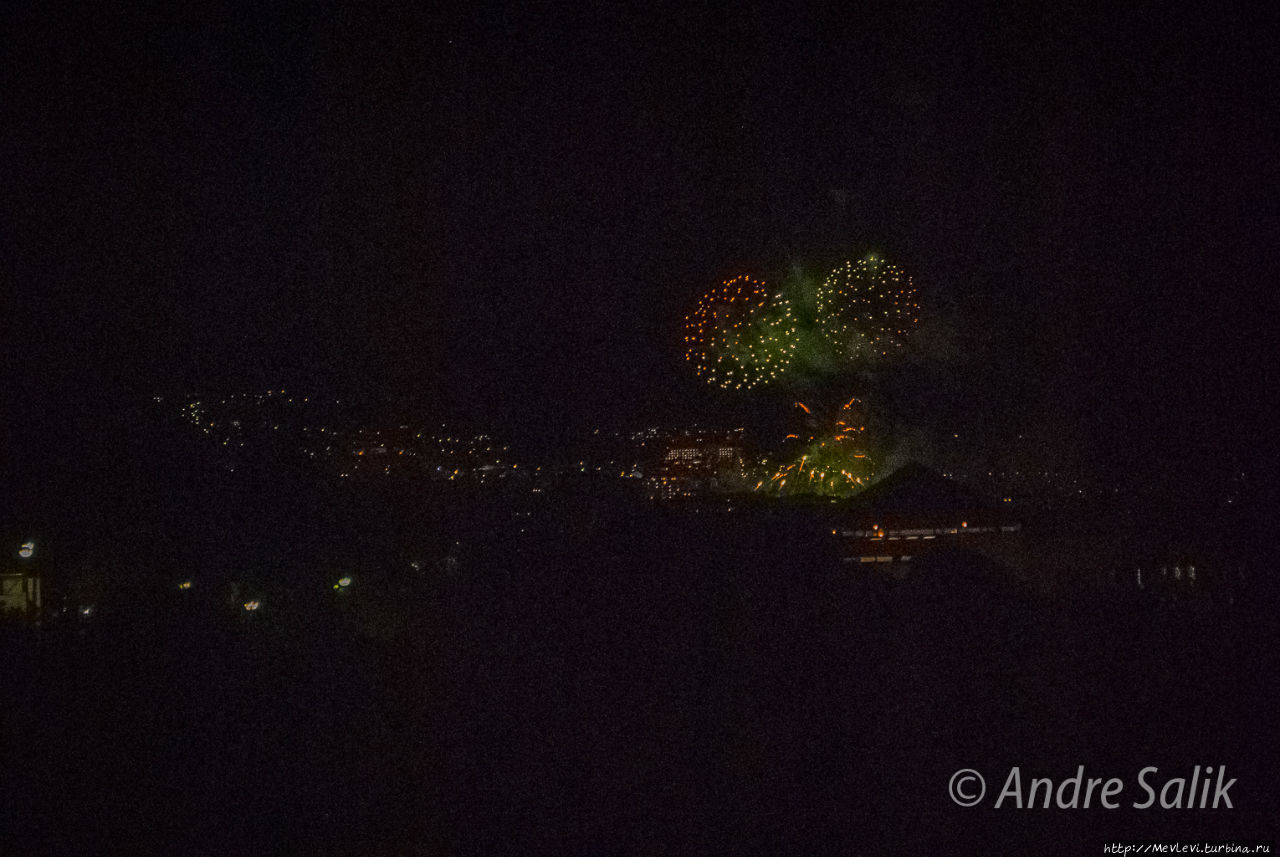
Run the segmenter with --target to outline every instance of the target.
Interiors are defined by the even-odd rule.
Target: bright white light
[[[255,599],[245,602],[243,606],[245,610],[250,612],[255,611],[260,608],[260,601]]]
[[[35,544],[33,541],[27,541],[22,544],[18,552],[20,557],[24,558],[29,558],[34,554]]]
[[[352,578],[349,576],[344,576],[338,580],[338,586],[344,588],[350,586],[352,582]]]

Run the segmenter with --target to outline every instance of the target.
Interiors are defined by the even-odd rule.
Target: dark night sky
[[[518,3],[457,12],[260,4],[152,12],[102,4],[30,5],[4,14],[0,235],[9,346],[17,359],[15,458],[38,436],[78,440],[93,410],[123,394],[284,387],[370,394],[506,427],[696,420],[715,403],[682,372],[678,320],[703,287],[746,270],[775,279],[796,263],[818,272],[849,254],[878,248],[909,269],[952,329],[964,359],[946,369],[947,417],[973,426],[994,415],[1056,420],[1122,466],[1140,459],[1203,463],[1251,441],[1264,386],[1277,215],[1272,92],[1277,78],[1272,23],[1233,6],[1185,8],[1152,3],[1098,17],[1016,3],[1001,13],[958,13],[948,4],[908,4],[889,12],[836,3],[785,16],[726,4],[700,10],[549,12]]]

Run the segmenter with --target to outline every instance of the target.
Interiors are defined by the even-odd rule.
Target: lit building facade
[[[39,570],[39,566],[33,558],[36,552],[35,541],[25,541],[18,549],[16,558],[0,572],[0,619],[34,621],[39,619],[42,607],[42,577]]]
[[[996,504],[986,500],[958,483],[919,465],[908,465],[856,497],[844,521],[832,531],[842,540],[842,561],[865,566],[893,577],[905,576],[913,562],[928,554],[959,550],[985,555],[1007,563],[1016,556],[1021,526]]]
[[[674,436],[663,448],[658,459],[650,469],[649,484],[651,498],[667,500],[698,495],[729,489],[739,485],[742,479],[743,463],[742,429],[731,432],[689,432]]]

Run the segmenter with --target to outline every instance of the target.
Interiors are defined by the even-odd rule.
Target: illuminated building
[[[36,544],[32,541],[24,541],[16,552],[17,560],[7,564],[0,576],[0,618],[13,618],[23,620],[34,620],[39,618],[42,605],[42,577],[37,566],[33,564],[32,559],[36,552]]]
[[[0,573],[0,614],[25,618],[38,615],[42,605],[41,578],[38,573],[30,572]]]
[[[743,447],[741,429],[731,432],[693,432],[676,435],[666,444],[649,473],[650,496],[657,499],[671,499],[696,495],[722,490],[737,484],[734,480],[740,480],[743,466]]]
[[[962,557],[1002,571],[1044,596],[1103,590],[1114,596],[1168,602],[1190,598],[1233,601],[1244,584],[1243,567],[1222,542],[1135,523],[1116,513],[1037,516],[1032,527],[1024,528],[1010,503],[991,501],[956,481],[918,465],[906,466],[854,498],[833,525],[831,534],[839,539],[842,562],[882,577],[899,579],[927,567],[939,568]]]
[[[905,575],[911,564],[925,555],[955,550],[976,553],[1003,562],[1017,551],[1016,535],[1022,529],[997,503],[987,500],[963,485],[920,465],[904,466],[857,496],[850,505],[843,527],[837,526],[833,532],[843,541],[842,561],[873,567],[897,578]]]

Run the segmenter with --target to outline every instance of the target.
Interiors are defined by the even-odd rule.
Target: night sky
[[[990,423],[1052,425],[1111,466],[1210,476],[1250,456],[1266,379],[1278,215],[1274,150],[1275,23],[1237,8],[1147,4],[1098,17],[1026,4],[978,15],[926,3],[866,12],[844,2],[784,15],[733,5],[564,12],[519,3],[454,12],[261,4],[153,11],[82,4],[29,4],[3,13],[0,260],[13,369],[11,464],[57,443],[81,444],[101,409],[131,396],[289,387],[402,402],[407,409],[518,433],[712,419],[728,405],[692,381],[680,357],[680,320],[703,289],[744,271],[776,281],[797,265],[817,275],[852,255],[876,249],[910,271],[950,343],[932,395],[938,420],[977,432]]]

